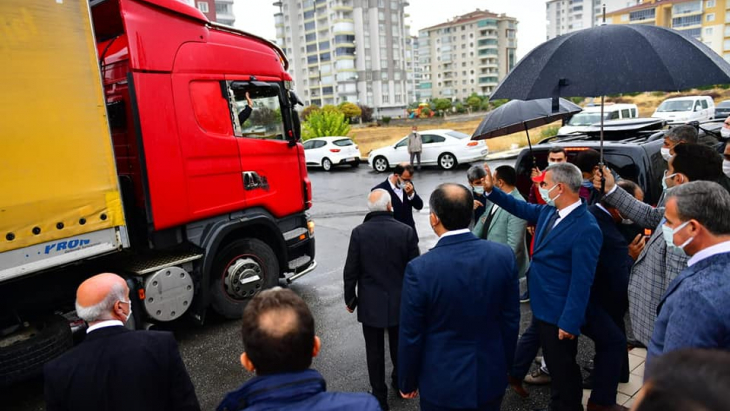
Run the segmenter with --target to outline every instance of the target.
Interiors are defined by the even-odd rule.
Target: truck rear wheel
[[[276,255],[269,245],[259,239],[244,239],[234,241],[224,247],[218,254],[213,264],[211,291],[211,303],[214,310],[223,317],[230,319],[241,319],[246,303],[260,291],[277,285],[279,276],[279,265]]]
[[[42,375],[43,364],[59,356],[73,346],[72,332],[67,320],[63,316],[55,315],[32,324],[28,327],[0,340],[0,386],[5,386],[18,382]]]

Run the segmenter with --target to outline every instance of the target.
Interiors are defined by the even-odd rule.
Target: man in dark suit
[[[468,229],[472,216],[473,198],[468,189],[458,184],[441,184],[432,194],[430,200],[430,224],[440,239],[432,250],[410,262],[406,269],[401,306],[399,357],[399,384],[403,397],[412,398],[420,391],[421,410],[499,410],[507,383],[507,372],[513,359],[520,319],[518,277],[514,255],[508,246],[478,239]]]
[[[494,187],[491,172],[486,164],[485,191],[490,201],[531,224],[536,225],[533,259],[530,268],[530,279],[529,286],[533,316],[537,319],[541,345],[552,380],[551,410],[568,411],[583,410],[581,372],[576,362],[577,338],[584,323],[586,309],[602,241],[602,235],[594,217],[589,213],[578,195],[583,179],[580,171],[575,165],[568,163],[550,165],[539,183],[540,194],[547,205],[538,205],[522,202]]]
[[[397,379],[398,340],[402,283],[406,266],[408,262],[419,255],[418,243],[414,230],[393,218],[390,196],[384,189],[376,189],[371,192],[368,198],[368,207],[370,211],[364,222],[352,231],[344,272],[344,292],[346,307],[349,312],[358,311],[358,320],[362,325],[365,342],[368,371],[373,394],[378,400],[384,410],[388,410],[387,397],[387,387],[385,383],[385,365],[384,332],[388,332],[391,360],[393,365],[392,386],[397,391]]]
[[[81,411],[146,410],[200,410],[193,386],[182,361],[172,333],[149,331],[131,331],[123,326],[131,314],[131,303],[126,282],[119,276],[107,273],[95,276],[83,282],[77,290],[76,308],[78,316],[89,324],[85,340],[77,347],[45,365],[44,373],[45,385],[45,398],[48,411],[65,410]]]
[[[407,225],[414,229],[417,233],[412,213],[412,209],[421,210],[423,207],[423,201],[416,192],[412,180],[415,170],[413,166],[409,164],[397,164],[394,170],[394,173],[383,182],[374,187],[371,191],[380,188],[385,190],[390,194],[394,219]]]

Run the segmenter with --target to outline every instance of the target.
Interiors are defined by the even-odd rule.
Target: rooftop
[[[431,30],[439,28],[446,27],[456,26],[475,21],[486,18],[495,18],[508,20],[512,20],[516,21],[516,18],[510,17],[503,14],[500,15],[495,13],[490,12],[486,10],[478,10],[459,16],[457,16],[443,23],[422,29],[420,30]]]

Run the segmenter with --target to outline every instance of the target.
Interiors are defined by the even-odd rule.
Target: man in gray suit
[[[527,222],[509,213],[495,204],[489,202],[486,210],[479,219],[472,231],[476,237],[507,245],[513,250],[517,262],[519,278],[523,277],[529,268],[529,259],[526,241],[526,230]],[[516,173],[513,167],[505,165],[495,169],[493,177],[494,185],[507,194],[511,195],[519,201],[526,201],[515,187],[516,181]]]
[[[623,217],[631,220],[641,227],[654,230],[633,266],[631,272],[628,291],[631,328],[635,339],[648,347],[657,316],[657,309],[662,297],[669,285],[687,265],[688,256],[675,249],[668,249],[662,233],[662,227],[664,223],[665,201],[661,201],[656,208],[640,201],[616,185],[612,174],[606,169],[604,173],[606,180],[606,194],[604,199],[607,204],[617,209]],[[714,150],[707,146],[687,143],[674,146],[674,156],[670,157],[667,170],[662,181],[665,191],[690,181],[716,181],[722,173],[722,157]],[[601,186],[601,173],[597,170],[594,175],[594,187],[599,190]]]

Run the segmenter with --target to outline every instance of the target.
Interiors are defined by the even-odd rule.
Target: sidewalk
[[[628,408],[632,407],[636,395],[642,386],[643,380],[646,356],[646,349],[638,348],[634,348],[629,353],[629,357],[630,379],[628,383],[623,383],[619,384],[616,403],[624,406]],[[590,390],[583,390],[583,405],[586,406],[590,394]]]

